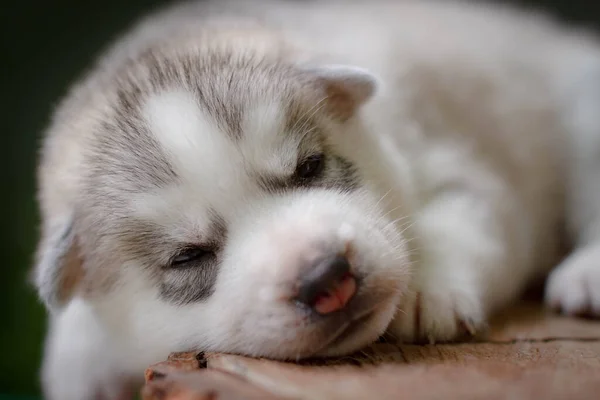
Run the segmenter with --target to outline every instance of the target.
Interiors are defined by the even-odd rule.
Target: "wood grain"
[[[308,399],[312,400],[363,399],[557,399],[600,399],[600,322],[563,317],[548,312],[538,303],[525,302],[496,316],[487,335],[468,343],[425,345],[399,345],[391,341],[377,343],[354,355],[332,360],[309,361],[299,364],[278,362],[226,354],[214,354],[180,353],[172,355],[169,360],[151,367],[146,373],[147,383],[143,391],[143,400],[250,399]]]

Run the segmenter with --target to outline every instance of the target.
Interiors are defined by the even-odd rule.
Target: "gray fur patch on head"
[[[322,155],[324,159],[324,165],[323,172],[315,179],[308,182],[296,179],[293,175],[289,176],[276,176],[260,175],[255,178],[264,190],[271,193],[309,187],[341,189],[347,191],[352,191],[361,186],[356,168],[351,161],[335,153],[334,149],[328,144],[324,129],[320,127],[318,119],[315,115],[326,103],[327,97],[306,110],[306,108],[292,102],[287,110],[288,118],[284,131],[290,135],[300,136],[298,158],[296,162],[299,166],[305,158],[316,155]]]
[[[334,156],[332,156],[334,166],[330,167],[331,172],[330,173],[331,178],[324,181],[324,186],[338,188],[348,191],[356,190],[359,186],[359,179],[357,169],[351,161],[340,156]]]
[[[137,109],[122,92],[119,96],[119,107],[114,110],[114,115],[109,121],[104,121],[101,128],[104,134],[99,135],[90,159],[91,167],[89,171],[90,189],[99,188],[98,196],[102,196],[103,188],[111,187],[123,194],[131,192],[142,192],[155,188],[163,187],[177,180],[177,175],[167,157],[139,114]]]
[[[219,260],[216,258],[199,266],[182,269],[178,271],[171,271],[165,272],[163,280],[160,285],[160,297],[167,301],[179,305],[183,305],[200,301],[207,299],[213,293],[218,271]]]
[[[213,217],[210,230],[206,235],[209,239],[214,255],[197,262],[193,262],[183,268],[169,267],[163,268],[160,290],[161,297],[168,301],[179,305],[183,305],[203,300],[209,297],[214,291],[214,287],[218,273],[219,266],[221,261],[221,255],[227,239],[227,228],[224,220],[219,216],[213,213]]]
[[[120,243],[119,250],[124,260],[133,260],[144,268],[151,278],[160,288],[160,296],[167,301],[180,305],[203,300],[207,298],[212,294],[217,277],[221,254],[227,239],[227,227],[225,221],[212,211],[210,228],[202,234],[202,243],[187,243],[186,246],[191,247],[196,245],[209,246],[214,250],[214,257],[205,258],[201,261],[190,263],[182,267],[174,267],[170,265],[170,261],[181,248],[183,244],[170,239],[167,233],[159,226],[149,222],[132,219],[123,220],[121,230],[110,235]]]

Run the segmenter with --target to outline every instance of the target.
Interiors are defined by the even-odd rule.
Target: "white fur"
[[[254,104],[250,106],[243,116],[242,130],[244,134],[241,140],[244,148],[244,158],[246,163],[256,167],[260,173],[278,176],[285,176],[293,173],[296,161],[298,141],[283,136],[285,112],[275,101],[269,101],[262,104]]]
[[[550,275],[546,292],[546,302],[553,307],[560,309],[569,314],[577,314],[600,315],[600,180],[598,172],[600,168],[600,115],[598,111],[600,104],[600,54],[583,52],[583,54],[576,53],[582,60],[571,67],[579,74],[564,74],[562,80],[565,84],[562,88],[563,114],[566,126],[572,135],[567,154],[570,162],[568,196],[568,227],[575,243],[575,251],[560,264]]]
[[[191,94],[181,91],[176,91],[161,93],[150,98],[144,108],[145,117],[148,122],[151,131],[175,164],[176,172],[185,179],[199,183],[210,180],[214,177],[233,173],[236,167],[235,163],[230,164],[221,160],[223,152],[227,151],[228,142],[209,117],[203,114],[202,110]]]
[[[600,314],[600,294],[598,290],[600,286],[600,273],[598,270],[598,261],[600,257],[600,245],[596,242],[594,245],[585,247],[577,251],[560,264],[552,273],[549,279],[548,287],[546,292],[547,302],[552,306],[560,309],[569,314],[581,314],[596,315]]]
[[[74,299],[58,316],[52,319],[46,345],[46,350],[44,360],[42,380],[45,390],[45,397],[52,399],[116,399],[129,391],[128,384],[139,385],[141,376],[137,374],[132,375],[121,358],[126,354],[119,352],[119,346],[113,340],[103,324],[95,317],[95,313],[92,307],[81,299]]]
[[[240,56],[251,51],[300,66],[306,72],[341,85],[357,104],[349,120],[333,121],[319,102],[321,92],[303,115],[317,118],[330,147],[353,162],[364,185],[356,192],[327,189],[271,194],[260,188],[255,175],[287,176],[293,172],[298,156],[299,136],[285,131],[285,97],[298,95],[283,86],[245,100],[239,139],[233,140],[186,90],[176,87],[151,95],[144,107],[144,122],[169,158],[179,179],[167,187],[127,196],[132,215],[161,226],[164,238],[184,243],[202,242],[209,229],[210,210],[223,218],[229,229],[213,293],[205,300],[177,306],[162,299],[156,277],[133,258],[118,264],[118,280],[104,295],[75,297],[53,320],[44,367],[44,384],[50,400],[88,400],[106,380],[140,377],[146,365],[164,359],[170,352],[191,349],[226,351],[278,358],[345,354],[371,342],[385,330],[401,340],[456,340],[463,327],[481,330],[492,312],[515,300],[530,281],[547,273],[559,261],[562,225],[566,219],[574,252],[551,274],[546,301],[568,313],[587,311],[600,315],[600,157],[600,45],[587,34],[570,34],[545,19],[479,4],[426,1],[326,1],[303,3],[264,0],[251,2],[225,1],[184,5],[148,19],[115,47],[86,85],[74,94],[51,131],[54,135],[47,150],[41,198],[48,221],[80,200],[80,172],[86,161],[64,149],[86,149],[100,112],[93,111],[111,106],[102,84],[126,60],[160,40],[180,51],[201,52],[202,46],[235,45]],[[309,260],[322,256],[325,248],[352,254],[352,263],[364,269],[366,299],[381,296],[370,308],[373,318],[348,340],[333,345],[320,334],[319,327],[289,303],[293,283]],[[203,43],[206,26],[223,28],[218,40]],[[292,44],[273,57],[278,41]],[[257,88],[281,83],[256,81],[249,86]],[[221,18],[227,12],[244,18]],[[261,24],[275,32],[255,30]],[[56,192],[57,181],[68,186]]]

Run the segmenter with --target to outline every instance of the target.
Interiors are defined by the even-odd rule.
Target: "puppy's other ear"
[[[72,296],[83,276],[83,269],[76,238],[73,227],[73,215],[57,218],[45,227],[37,247],[35,265],[33,270],[32,279],[40,297],[50,311],[60,310]]]
[[[327,65],[319,67],[306,69],[316,79],[317,83],[324,91],[327,98],[328,108],[330,112],[343,121],[346,120],[356,113],[358,109],[372,97],[377,91],[379,84],[378,79],[368,71],[359,67],[343,65]]]

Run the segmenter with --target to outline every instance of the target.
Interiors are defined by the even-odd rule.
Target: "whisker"
[[[396,211],[401,208],[402,208],[402,205],[399,205],[391,209],[386,211],[383,215],[384,218],[386,218],[392,213]]]
[[[298,119],[293,126],[292,130],[302,131],[310,120],[326,103],[323,103],[330,97],[324,97],[298,118]]]
[[[300,141],[306,137],[308,135],[316,130],[318,128],[315,126],[310,129],[305,131],[300,131],[302,132],[300,137]]]
[[[379,206],[379,205],[385,198],[386,197],[391,193],[392,189],[391,187],[377,202],[375,205],[375,207]]]
[[[412,228],[415,224],[415,222],[411,222],[411,223],[402,229],[401,234],[405,233],[408,229]]]

